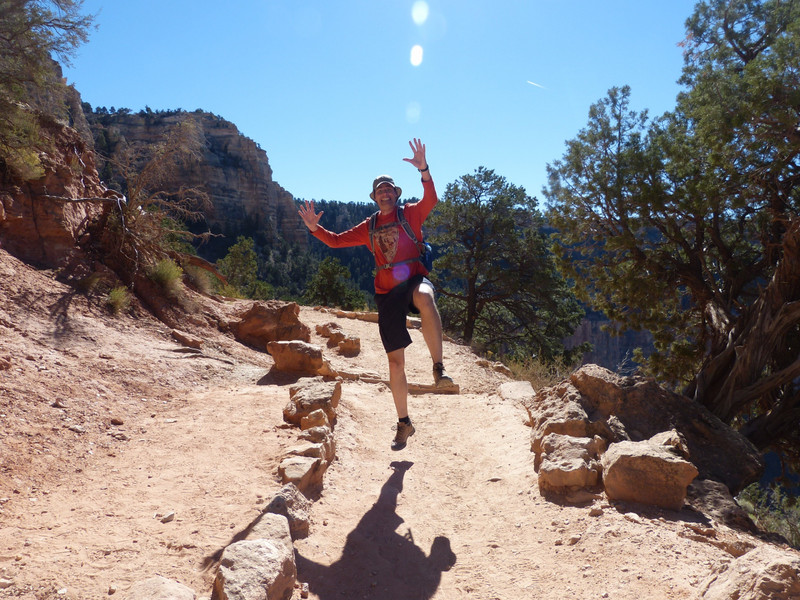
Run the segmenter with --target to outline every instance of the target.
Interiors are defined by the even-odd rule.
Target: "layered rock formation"
[[[44,117],[40,120],[39,135],[44,149],[37,153],[44,175],[33,181],[22,180],[7,172],[0,174],[0,245],[23,261],[42,267],[64,266],[77,253],[76,242],[94,216],[99,213],[99,205],[91,202],[75,202],[76,198],[101,198],[107,191],[98,177],[91,147],[76,130],[54,118]]]
[[[173,180],[164,184],[165,189],[178,189],[182,187],[194,187],[206,189],[214,209],[204,215],[213,232],[222,233],[233,242],[238,235],[250,235],[258,230],[272,236],[280,236],[288,242],[307,246],[307,237],[304,226],[298,217],[292,195],[274,181],[266,152],[252,140],[241,134],[235,125],[217,116],[199,110],[192,113],[181,111],[131,113],[125,110],[110,113],[101,109],[86,113],[93,133],[98,154],[98,167],[105,178],[120,185],[119,175],[101,156],[111,156],[124,145],[145,149],[162,141],[169,129],[189,119],[194,122],[203,141],[201,156],[196,164],[179,169],[172,174]]]

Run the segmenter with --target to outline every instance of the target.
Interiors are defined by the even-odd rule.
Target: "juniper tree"
[[[800,459],[800,302],[800,13],[798,0],[713,0],[699,3],[687,24],[682,92],[673,111],[651,121],[645,112],[631,111],[629,88],[615,88],[591,109],[588,124],[568,145],[564,157],[549,166],[549,214],[558,230],[560,264],[576,282],[584,300],[629,328],[647,328],[654,334],[657,350],[646,363],[650,371],[697,400],[726,422],[740,428],[758,448],[779,448]]]
[[[35,153],[29,148],[37,142],[36,129],[38,121],[26,105],[38,94],[59,88],[63,84],[55,75],[53,56],[67,64],[79,45],[86,42],[93,18],[81,14],[82,0],[0,0],[0,161],[22,175],[36,171]]]

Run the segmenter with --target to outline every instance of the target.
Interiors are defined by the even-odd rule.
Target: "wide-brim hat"
[[[385,183],[392,185],[396,192],[398,198],[401,196],[402,190],[399,186],[396,185],[392,177],[385,175],[380,175],[374,179],[372,186],[372,191],[369,195],[372,200],[375,201],[375,192],[379,186]]]

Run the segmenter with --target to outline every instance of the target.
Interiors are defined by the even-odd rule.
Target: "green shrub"
[[[741,492],[737,498],[738,502],[760,529],[783,536],[794,548],[800,548],[800,506],[797,499],[778,483],[774,484],[769,488],[764,488],[758,483],[754,483]]]
[[[118,286],[110,290],[106,299],[106,303],[114,314],[119,314],[125,312],[130,308],[131,300],[131,295],[125,286]]]
[[[515,379],[523,381],[529,381],[535,390],[552,386],[563,380],[573,371],[575,367],[566,364],[562,361],[548,362],[544,362],[537,358],[532,357],[521,361],[513,359],[504,359],[503,361],[512,372]]]
[[[181,281],[183,272],[180,266],[170,259],[161,259],[148,271],[148,277],[160,287],[168,297],[175,299],[180,296],[181,286]]]
[[[185,274],[189,283],[199,292],[206,295],[213,293],[214,286],[209,274],[206,270],[195,266],[187,266],[185,269]]]
[[[100,283],[103,282],[103,278],[100,273],[94,272],[87,276],[79,279],[72,280],[72,283],[76,290],[87,295],[95,293]]]

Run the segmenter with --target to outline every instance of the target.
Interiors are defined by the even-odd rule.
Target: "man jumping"
[[[422,240],[421,226],[438,201],[426,157],[426,147],[416,137],[410,144],[413,156],[404,160],[418,169],[421,174],[423,193],[423,200],[402,206],[403,215],[416,236],[415,240],[408,235],[398,218],[398,200],[402,191],[389,175],[381,175],[373,181],[370,197],[377,203],[379,210],[371,231],[369,218],[348,230],[338,234],[328,231],[318,224],[324,212],[315,213],[313,201],[305,203],[298,212],[312,235],[327,245],[336,248],[366,245],[373,251],[376,263],[375,298],[378,307],[380,336],[388,358],[391,390],[398,417],[397,431],[391,446],[393,450],[402,450],[415,429],[409,417],[407,404],[408,386],[405,370],[405,349],[412,341],[406,326],[408,311],[420,315],[422,333],[432,359],[434,383],[438,387],[452,387],[453,380],[445,371],[443,364],[442,323],[435,300],[433,284],[426,278],[428,271],[422,263],[419,245],[415,241]]]

